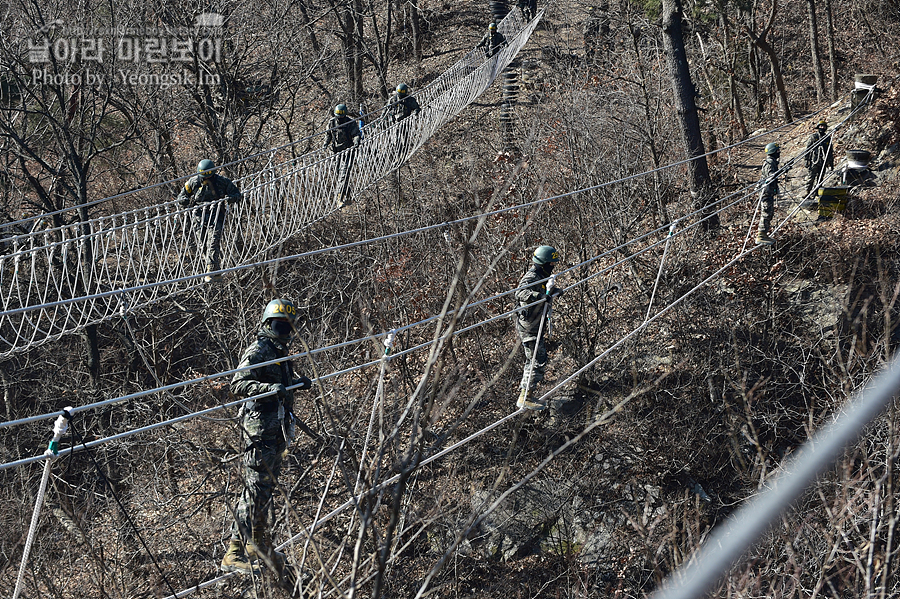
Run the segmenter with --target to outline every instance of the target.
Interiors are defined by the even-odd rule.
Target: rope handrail
[[[124,305],[112,296],[128,294],[128,310],[148,305],[161,298],[196,287],[208,272],[203,254],[209,232],[193,220],[225,218],[220,261],[233,270],[249,262],[258,263],[259,255],[293,237],[297,232],[337,210],[345,194],[353,198],[404,164],[436,131],[483,93],[526,43],[542,14],[527,22],[516,9],[500,23],[509,45],[489,58],[477,47],[432,83],[417,92],[423,111],[395,124],[383,118],[367,127],[367,136],[358,146],[333,155],[325,147],[277,165],[270,165],[240,180],[245,188],[244,200],[232,208],[221,202],[186,210],[171,210],[171,202],[118,215],[104,216],[48,231],[0,240],[10,252],[0,256],[0,357],[5,357],[116,316]]]

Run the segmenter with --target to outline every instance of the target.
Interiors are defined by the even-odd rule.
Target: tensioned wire
[[[700,156],[675,162],[652,169],[588,187],[495,210],[483,215],[492,216],[578,195],[622,183],[689,163],[694,160],[732,149],[790,126],[794,126],[818,113],[817,112],[738,143],[712,151]],[[284,261],[306,258],[327,252],[343,250],[451,226],[464,223],[481,217],[482,213],[457,219],[339,245],[254,262],[214,271],[219,274],[227,274],[261,266],[269,265]],[[201,273],[177,278],[71,298],[3,311],[0,315],[13,315],[30,311],[47,309],[79,302],[105,298],[161,286],[197,280],[209,273]]]
[[[313,251],[295,255],[256,262],[250,265],[223,270],[219,272],[230,272],[257,265],[274,263],[283,259],[287,260],[295,258],[309,256],[328,251],[348,248],[378,241],[421,232],[436,228],[444,227],[479,217],[473,216],[407,231],[399,232],[376,238]],[[623,178],[565,194],[550,197],[495,211],[489,214],[496,214],[525,207],[587,191],[635,178],[655,171],[683,164],[688,161],[681,161],[643,173],[633,174]],[[166,282],[159,282],[117,290],[113,290],[79,298],[75,298],[42,304],[31,309],[45,309],[79,301],[83,299],[100,298],[125,293],[129,293],[158,285],[166,284]],[[190,275],[185,277],[170,280],[169,282],[189,281],[206,275]],[[29,308],[22,308],[6,312],[12,314],[29,310]],[[127,305],[122,305],[120,309],[127,309]],[[715,151],[723,151],[729,148],[723,148]]]
[[[652,317],[646,320],[631,332],[621,338],[583,367],[555,386],[538,401],[542,401],[632,337],[678,305],[685,299],[714,279],[744,257],[761,246],[756,246],[742,252],[696,286],[672,302]],[[321,526],[355,504],[366,494],[383,489],[399,480],[402,475],[398,473],[367,491],[351,498],[324,516],[315,520],[310,526],[279,545],[276,549],[281,549],[294,542],[303,536],[309,537]],[[422,461],[417,468],[421,468],[509,421],[525,411],[525,408],[520,408]],[[231,577],[235,573],[228,573],[177,593],[166,599],[177,599],[186,596]]]
[[[199,382],[235,373],[246,369],[235,369],[227,371],[158,388],[104,401],[73,409],[73,412],[82,411],[148,395],[162,391],[169,390]],[[665,242],[663,239],[634,254],[623,259],[601,271],[593,274],[566,287],[568,289],[602,274],[618,265],[634,258]],[[574,269],[585,265],[648,236],[653,233],[665,230],[668,224],[652,232],[625,243],[596,257],[584,261],[557,274],[559,276]],[[387,334],[387,333],[371,336],[334,345],[314,350],[310,353],[318,353],[343,347],[373,339],[377,339]],[[4,423],[0,423],[0,428],[35,421],[60,415],[60,411],[54,413],[11,421]],[[503,318],[525,308],[518,308],[488,319],[455,332],[453,334],[459,334],[498,319]],[[378,361],[374,361],[323,376],[322,380],[346,374],[378,363]],[[518,289],[514,289],[470,304],[467,309],[481,304],[515,292]],[[684,216],[676,220],[682,220],[694,214],[709,210],[710,206],[720,203],[731,196],[727,196],[714,203],[697,210],[690,214]],[[435,317],[430,318],[398,328],[397,332],[401,332],[418,325],[432,321]],[[39,460],[40,456],[0,466],[0,469]],[[430,341],[401,352],[396,355],[403,355],[430,345],[434,341]],[[700,224],[702,220],[682,229],[677,234],[681,234]],[[740,199],[716,211],[715,214],[734,205],[744,198]],[[790,163],[777,172],[779,173],[790,168]],[[748,189],[753,187],[757,184],[750,184],[743,189]],[[298,357],[304,354],[299,353],[286,359]],[[775,230],[781,227],[787,220],[786,218]],[[735,195],[740,192],[735,192],[731,195]],[[157,425],[161,426],[166,423]],[[117,436],[113,438],[121,438]]]
[[[662,310],[652,318],[647,320],[634,330],[598,356],[587,365],[560,383],[540,399],[543,399],[605,356],[633,335],[647,327],[651,323],[670,310],[726,269],[756,248],[755,247],[743,252],[726,264],[715,273]],[[501,425],[524,410],[523,408],[516,411],[423,461],[419,466],[423,466],[435,460],[478,437]],[[281,548],[304,535],[309,536],[320,525],[355,503],[352,499],[316,522],[306,531],[295,536],[278,547]],[[182,597],[215,582],[230,577],[227,575],[173,595],[173,597]],[[402,475],[398,474],[381,483],[377,488],[383,488],[399,479]],[[233,402],[233,405],[242,402]],[[699,222],[694,224],[699,226]]]
[[[593,360],[586,366],[578,371],[545,395],[542,399],[576,376],[585,369],[600,359],[626,340],[627,338],[645,328],[652,322],[673,308],[687,297],[706,284],[743,257],[758,248],[759,245],[742,252],[709,277],[665,308],[652,318],[647,320],[640,326],[613,346]],[[438,458],[475,437],[485,433],[518,414],[520,410],[502,419],[496,423],[450,447],[443,452],[423,461],[422,466]],[[312,525],[307,533],[300,534],[311,534],[316,527],[351,505],[352,500]],[[227,575],[173,595],[172,597],[182,597],[230,576]],[[380,485],[382,487],[392,483],[399,479],[399,474]],[[290,542],[302,535],[297,535],[287,542]],[[685,593],[683,597],[694,596]]]
[[[384,332],[298,353],[259,364],[242,368],[228,370],[123,396],[73,408],[70,413],[76,413],[179,388],[271,364],[287,359],[296,359],[308,354],[313,355],[383,338],[391,332]],[[557,277],[587,265],[656,234],[667,230],[670,225],[665,225],[603,252],[557,273]],[[661,239],[599,271],[586,276],[563,289],[568,289],[601,275],[624,263],[648,252],[667,240]],[[505,312],[459,330],[453,334],[459,334],[510,315],[538,304],[541,300],[532,304]],[[0,429],[59,416],[63,412],[54,412],[46,414],[28,417],[0,423]],[[515,293],[520,289],[514,288],[474,302],[464,305],[463,309],[468,310]],[[679,221],[709,210],[713,206],[756,185],[753,183],[711,204],[680,217]],[[377,364],[380,360],[375,360],[320,377],[321,381]],[[434,315],[425,319],[396,327],[395,332],[399,334],[415,327],[432,322],[440,316]],[[403,355],[430,345],[432,340],[394,354]],[[736,200],[718,209],[715,215],[741,202],[747,196],[743,195]],[[677,235],[687,232],[705,220],[704,218],[676,232]]]

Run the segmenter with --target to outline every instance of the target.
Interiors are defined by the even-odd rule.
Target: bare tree
[[[695,100],[697,93],[689,71],[682,29],[682,17],[680,0],[664,0],[662,16],[663,39],[667,57],[668,71],[685,152],[689,160],[690,190],[697,206],[706,206],[712,199],[709,193],[710,178],[701,131],[698,112]],[[708,212],[704,227],[708,230],[718,227],[718,217]]]
[[[748,25],[744,25],[744,33],[749,38],[753,45],[765,53],[769,61],[777,92],[778,99],[785,122],[793,121],[784,81],[777,54],[775,50],[767,40],[774,24],[778,6],[778,0],[772,0],[771,8],[765,26],[757,33]]]
[[[818,31],[815,0],[807,0],[811,55],[817,94],[817,99],[820,103],[826,96],[824,78],[818,38]]]

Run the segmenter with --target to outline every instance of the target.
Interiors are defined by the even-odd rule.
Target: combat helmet
[[[400,96],[404,96],[408,94],[409,90],[408,86],[406,84],[402,83],[398,85],[396,89],[396,93]]]
[[[489,24],[488,29],[492,32],[497,30],[497,26],[496,23],[493,22]]]
[[[542,245],[535,250],[532,259],[533,263],[540,265],[551,264],[555,264],[560,260],[558,251],[554,247],[547,245]]]
[[[269,302],[264,310],[261,320],[261,324],[263,328],[268,327],[280,337],[290,337],[296,328],[297,312],[295,305],[291,301],[284,299],[274,299]],[[289,326],[285,328],[280,326],[276,323],[269,323],[270,320],[277,320],[288,320]]]
[[[203,179],[207,179],[212,177],[215,166],[214,161],[207,159],[203,159],[198,163],[197,168],[197,172],[199,176]]]
[[[346,105],[341,103],[337,105],[334,109],[334,115],[337,116],[342,116],[346,115],[347,111],[348,110]]]
[[[766,155],[773,156],[778,156],[780,153],[780,147],[778,143],[774,142],[765,145],[765,151]]]
[[[827,120],[823,119],[818,122],[816,128],[820,130],[824,130],[827,129],[828,125]]]

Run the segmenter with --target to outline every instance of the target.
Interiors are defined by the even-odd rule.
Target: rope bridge
[[[46,219],[34,218],[32,231],[0,240],[0,359],[201,285],[206,269],[204,254],[206,227],[191,226],[200,207],[183,208],[174,200],[134,210],[42,229]],[[524,46],[543,14],[526,22],[517,8],[498,24],[508,43],[495,55],[486,57],[483,49],[473,49],[429,85],[415,94],[423,110],[395,124],[386,116],[365,127],[361,144],[336,155],[324,148],[284,161],[273,151],[266,167],[235,182],[244,193],[242,203],[230,207],[224,199],[202,207],[214,221],[213,212],[228,210],[221,246],[223,269],[254,265],[303,228],[338,210],[342,187],[346,185],[349,197],[356,196],[404,164],[433,134],[481,95]],[[353,165],[342,177],[342,163]]]

